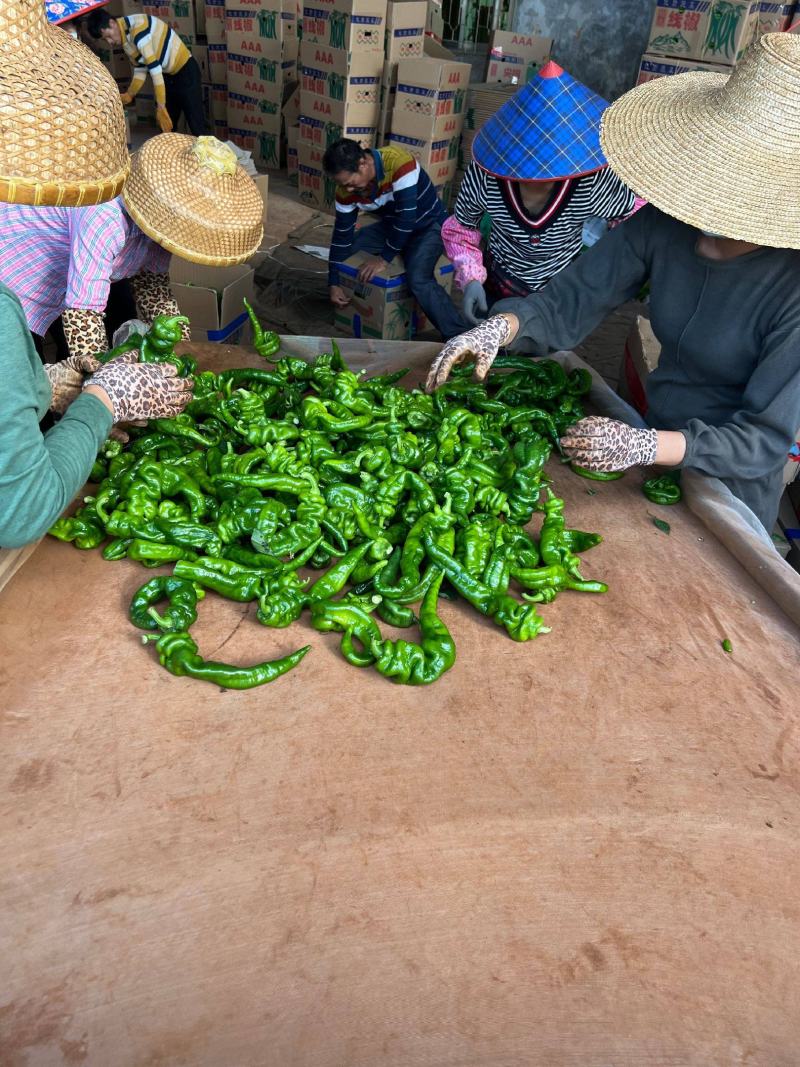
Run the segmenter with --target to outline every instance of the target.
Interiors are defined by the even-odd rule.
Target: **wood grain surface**
[[[167,674],[125,617],[130,595],[152,572],[46,539],[0,594],[2,763],[0,770],[0,1063],[5,1067],[377,1067],[661,1067],[723,1065],[786,1067],[800,1063],[800,748],[797,632],[687,508],[656,509],[642,497],[636,476],[597,486],[551,465],[570,526],[602,532],[606,541],[586,555],[585,574],[610,584],[606,597],[565,593],[542,611],[553,632],[521,646],[459,602],[441,608],[459,649],[455,667],[432,688],[403,688],[342,661],[336,635],[317,635],[304,620],[285,630],[266,630],[251,608],[207,595],[194,631],[203,655],[246,664],[313,644],[301,667],[267,687],[240,694]],[[239,366],[256,358],[241,350],[197,345],[203,366]],[[430,350],[400,352],[424,369]],[[671,534],[659,532],[648,512],[669,518]],[[386,358],[375,346],[363,365]]]

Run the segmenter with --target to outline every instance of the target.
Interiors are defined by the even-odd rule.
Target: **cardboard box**
[[[786,31],[790,28],[795,8],[794,2],[768,2],[768,0],[763,0],[759,5],[759,10],[756,37],[759,37],[766,33]]]
[[[192,324],[192,336],[195,341],[242,343],[248,339],[250,331],[248,316],[243,304],[244,299],[254,302],[254,271],[249,265],[240,265],[218,268],[191,263],[173,256],[170,269],[170,285],[181,313],[189,317]]]
[[[357,253],[339,267],[339,282],[351,297],[351,303],[344,308],[336,308],[335,323],[353,336],[395,340],[410,340],[414,335],[417,325],[421,325],[413,296],[409,290],[401,257],[397,256],[382,275],[365,284],[357,281],[357,273],[365,258],[365,253]],[[450,288],[454,267],[442,256],[435,267],[437,279],[446,289]]]
[[[227,56],[227,82],[229,91],[236,92],[252,96],[262,96],[282,104],[284,87],[296,72],[296,67],[293,61],[273,59],[265,57],[254,57],[247,54],[233,52],[229,50]]]
[[[302,40],[354,53],[371,51],[383,55],[385,46],[385,36],[387,9],[387,0],[307,0],[303,7]]]
[[[730,64],[735,64],[753,40],[758,28],[760,0],[657,0],[646,51],[650,54]]]
[[[287,42],[296,40],[297,30],[294,0],[269,0],[265,3],[260,0],[226,0],[225,15],[225,34],[228,51],[275,59],[296,58],[296,45]]]
[[[790,23],[789,31],[795,33],[800,31],[800,8],[798,8],[792,18],[791,25]]]
[[[427,14],[425,30],[426,36],[442,45],[445,29],[445,25],[442,5],[435,0],[428,0],[427,5]]]
[[[465,114],[466,94],[471,72],[470,64],[428,58],[403,60],[399,63],[396,99],[391,119],[392,133],[432,140],[450,139],[460,134]]]
[[[285,124],[287,128],[294,127],[298,125],[300,117],[300,82],[298,81],[289,86],[285,87],[285,100],[282,109]]]
[[[227,120],[223,118],[222,119],[212,118],[212,127],[213,135],[223,142],[227,141],[229,138],[229,129],[227,125]]]
[[[209,83],[216,84],[227,84],[227,48],[225,44],[213,44],[209,43],[207,47],[208,57]]]
[[[321,155],[318,150],[304,145],[301,140],[298,145],[298,190],[300,201],[322,212],[334,213],[335,183],[324,175],[320,164]]]
[[[428,10],[427,0],[389,0],[387,11],[385,56],[390,63],[406,58],[424,55],[423,47]]]
[[[210,118],[214,121],[219,120],[224,121],[227,125],[228,101],[228,90],[227,86],[214,84],[209,87],[209,103],[208,110]]]
[[[540,68],[549,61],[554,39],[513,32],[494,30],[489,47],[485,81],[512,84],[525,84],[535,76]]]
[[[138,122],[154,123],[155,119],[155,101],[154,94],[145,90],[139,91],[134,99],[134,107],[136,116]]]
[[[205,0],[204,4],[205,16],[205,31],[207,39],[209,45],[220,44],[225,44],[225,5],[224,0]],[[197,0],[198,3],[203,3],[203,0]]]
[[[287,177],[296,177],[298,172],[298,149],[299,129],[298,125],[286,126],[287,171]]]
[[[211,82],[209,66],[208,45],[194,45],[191,50],[193,56],[197,62],[200,69],[202,82],[208,84]]]
[[[197,33],[192,0],[148,0],[142,4],[142,11],[146,14],[158,18],[169,25],[183,40],[190,47],[197,42]]]
[[[411,137],[393,132],[389,138],[389,143],[407,151],[419,162],[421,167],[426,170],[433,181],[433,174],[434,168],[441,176],[440,181],[447,181],[452,177],[458,163],[460,138],[457,136],[449,139],[435,140]],[[442,166],[446,164],[449,169],[446,177]]]
[[[280,135],[282,124],[282,115],[279,101],[260,96],[251,96],[229,91],[227,97],[227,116],[228,126],[237,129],[269,133]],[[278,166],[276,161],[272,166]]]
[[[356,141],[364,147],[373,147],[377,141],[377,126],[341,125],[335,122],[324,121],[312,116],[300,115],[298,127],[298,144],[303,144],[320,152],[320,159],[326,148],[341,138],[345,137]]]
[[[729,74],[734,68],[730,65],[707,63],[695,60],[682,60],[661,56],[644,54],[642,58],[636,82],[637,86],[661,77],[689,72],[700,71]]]

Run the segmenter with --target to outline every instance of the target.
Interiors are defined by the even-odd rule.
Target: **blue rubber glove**
[[[477,325],[487,317],[488,311],[487,295],[483,286],[479,281],[473,280],[468,283],[463,292],[462,312],[470,323]]]

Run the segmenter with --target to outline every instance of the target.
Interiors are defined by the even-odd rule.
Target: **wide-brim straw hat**
[[[0,0],[0,201],[32,205],[83,206],[110,200],[119,194],[129,171],[124,118],[118,86],[90,49],[47,21],[43,0]]]
[[[264,201],[256,185],[239,164],[233,151],[214,137],[194,137],[173,132],[152,137],[133,156],[130,176],[123,192],[123,200],[128,214],[144,233],[170,252],[188,261],[211,266],[225,266],[245,262],[259,249],[263,234]]]
[[[726,237],[772,247],[800,248],[800,38],[788,33],[766,34],[748,51],[730,76],[714,73],[689,73],[664,77],[635,88],[619,99],[604,115],[600,140],[612,169],[633,191],[667,214],[693,226]]]
[[[472,159],[493,177],[516,181],[558,181],[594,172],[607,165],[599,141],[600,118],[610,104],[578,81],[551,60],[524,86],[500,107],[480,129],[472,145]]]

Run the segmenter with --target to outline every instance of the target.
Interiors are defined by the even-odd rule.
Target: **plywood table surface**
[[[602,532],[606,541],[586,555],[585,573],[611,585],[605,597],[566,593],[541,610],[553,632],[521,646],[460,603],[442,605],[459,651],[456,665],[437,685],[422,689],[401,687],[342,661],[336,635],[317,635],[304,620],[283,631],[262,628],[252,608],[207,595],[194,631],[203,655],[246,664],[313,644],[300,668],[265,688],[238,694],[167,674],[125,617],[130,595],[152,572],[46,539],[0,594],[2,665],[2,769],[0,773],[0,1063],[4,1067],[201,1065],[205,1067],[521,1067],[739,1064],[790,1067],[800,1057],[800,748],[797,631],[686,508],[654,509],[633,477],[596,486],[552,465],[570,526]],[[240,365],[255,358],[239,350],[197,346],[203,365]],[[670,519],[669,536],[655,528],[648,511]],[[430,351],[408,352],[423,368]]]

